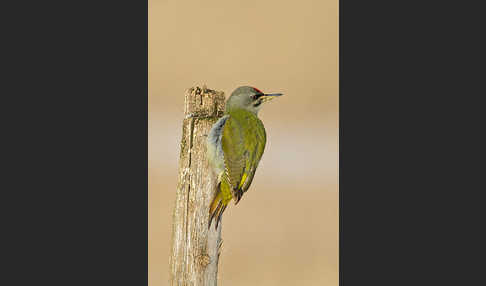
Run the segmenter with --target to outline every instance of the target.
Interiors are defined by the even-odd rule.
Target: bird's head
[[[283,95],[280,93],[266,94],[262,92],[258,89],[250,86],[242,86],[235,89],[228,99],[226,103],[226,112],[235,109],[245,109],[254,113],[257,114],[260,109],[264,103],[268,102],[278,96]]]

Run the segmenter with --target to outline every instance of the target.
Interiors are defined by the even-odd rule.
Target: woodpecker
[[[263,154],[266,142],[266,132],[263,124],[257,115],[263,104],[281,95],[280,93],[266,94],[251,86],[242,86],[235,89],[226,102],[225,113],[212,127],[207,138],[207,155],[211,168],[217,177],[217,188],[209,209],[209,219],[208,228],[210,228],[213,219],[216,219],[215,229],[217,228],[223,213],[232,198],[237,205],[243,194],[247,191],[251,184],[260,160]]]

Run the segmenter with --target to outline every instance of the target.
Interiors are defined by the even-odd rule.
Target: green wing
[[[225,171],[222,178],[231,186],[232,195],[235,200],[235,205],[241,198],[243,193],[247,191],[253,179],[259,162],[263,154],[266,142],[266,136],[264,127],[261,121],[252,113],[244,110],[231,112],[230,116],[224,126],[222,140],[222,147],[224,155]]]

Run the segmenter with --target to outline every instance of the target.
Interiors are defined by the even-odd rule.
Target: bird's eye
[[[259,98],[263,95],[262,93],[258,93],[251,96],[252,101],[253,100],[255,100]]]

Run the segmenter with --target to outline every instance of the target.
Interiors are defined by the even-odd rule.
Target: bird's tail
[[[222,189],[222,185],[220,182],[217,187],[216,193],[210,205],[209,212],[209,216],[208,229],[209,229],[212,223],[213,218],[216,219],[215,229],[217,229],[223,213],[232,197],[230,196],[225,196]]]

